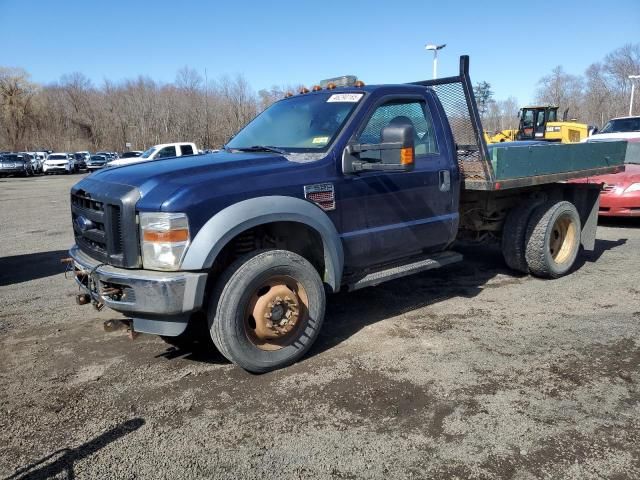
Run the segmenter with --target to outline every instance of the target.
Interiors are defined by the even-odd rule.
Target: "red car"
[[[628,139],[627,155],[625,161],[625,171],[620,173],[592,177],[578,180],[575,182],[590,183],[600,183],[604,185],[600,197],[600,205],[599,216],[630,217],[640,217],[640,138],[638,139]]]

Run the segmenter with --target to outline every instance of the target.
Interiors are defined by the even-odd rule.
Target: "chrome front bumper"
[[[131,270],[105,265],[87,255],[75,245],[68,251],[73,261],[74,278],[81,290],[91,296],[93,300],[133,318],[135,331],[172,336],[178,335],[184,331],[191,313],[201,308],[203,303],[207,274],[202,272],[165,272],[135,269]],[[119,291],[116,295],[108,292]]]

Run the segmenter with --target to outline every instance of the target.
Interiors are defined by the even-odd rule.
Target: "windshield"
[[[90,159],[93,161],[106,161],[106,158],[104,156],[98,155],[94,155],[93,157],[92,155]]]
[[[522,112],[522,123],[523,127],[531,127],[533,126],[534,118],[534,111],[530,109],[524,109]]]
[[[64,155],[49,155],[48,160],[67,160],[67,157]]]
[[[260,114],[236,135],[225,147],[232,149],[249,149],[256,146],[268,146],[293,152],[309,152],[325,150],[338,133],[359,101],[363,97],[363,93],[351,94],[338,94],[324,93],[322,94],[302,95],[277,102]]]
[[[151,147],[140,155],[140,158],[148,158],[153,155],[156,151],[157,150],[155,147]]]
[[[610,120],[605,126],[599,133],[610,133],[629,132],[633,132],[640,131],[640,117],[636,117],[632,118],[627,118]]]
[[[24,161],[24,159],[20,156],[14,154],[10,154],[8,155],[3,155],[3,157],[2,159],[6,161]]]

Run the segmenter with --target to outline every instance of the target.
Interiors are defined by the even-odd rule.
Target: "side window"
[[[183,155],[192,155],[194,154],[193,149],[191,145],[182,145],[180,146],[182,154]]]
[[[163,158],[172,157],[176,156],[176,150],[175,146],[167,146],[169,147],[165,147],[157,154],[159,155],[155,158]]]
[[[381,142],[382,129],[388,125],[409,124],[413,125],[415,133],[415,152],[417,156],[438,152],[431,116],[425,101],[415,100],[395,100],[383,104],[376,108],[359,137],[358,142],[376,144]],[[380,152],[371,151],[361,153],[361,158],[375,161],[380,159]]]

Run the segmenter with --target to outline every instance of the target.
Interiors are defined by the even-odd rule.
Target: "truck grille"
[[[139,264],[137,224],[135,217],[135,203],[139,197],[137,190],[128,187],[119,195],[109,198],[100,191],[104,189],[104,184],[98,184],[96,188],[86,188],[98,183],[85,179],[73,188],[71,194],[71,201],[72,221],[76,243],[82,251],[102,263],[128,268],[136,268]],[[116,186],[110,185],[108,189],[110,196],[127,186]]]

